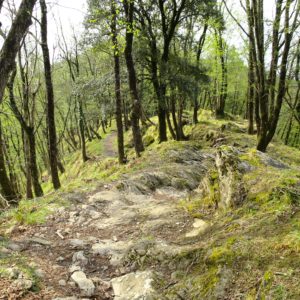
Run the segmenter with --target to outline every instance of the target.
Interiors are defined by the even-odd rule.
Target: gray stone
[[[85,296],[90,297],[94,295],[95,291],[95,286],[92,280],[88,279],[83,271],[77,271],[73,273],[71,277],[72,279],[78,286],[81,291],[82,295]]]
[[[218,178],[219,188],[220,200],[218,204],[220,208],[228,208],[237,206],[244,202],[247,196],[247,193],[244,184],[242,180],[242,175],[238,168],[240,161],[237,155],[234,153],[234,149],[224,150],[219,147],[216,157],[215,161],[218,172]]]
[[[102,214],[94,210],[90,210],[89,213],[90,217],[95,220],[95,219],[99,219],[102,215]]]
[[[81,249],[85,248],[88,244],[86,241],[78,239],[70,239],[69,241],[70,245],[74,248]]]
[[[33,237],[29,239],[30,242],[39,244],[45,246],[51,246],[52,244],[53,243],[45,239],[38,237]]]
[[[81,267],[77,265],[71,265],[69,268],[69,273],[73,273],[77,271],[81,271]]]
[[[17,290],[30,290],[33,285],[33,282],[31,280],[23,278],[19,278],[21,279],[18,279],[13,282],[13,286],[16,287]]]
[[[193,225],[194,229],[187,233],[186,234],[185,236],[189,238],[191,237],[195,237],[204,232],[209,226],[209,224],[203,220],[199,219],[195,219]]]
[[[114,300],[129,300],[148,299],[155,294],[155,292],[152,286],[153,282],[153,273],[150,271],[146,271],[144,272],[140,272],[130,273],[121,277],[118,277],[111,280],[112,285],[115,296]]]
[[[60,281],[59,279],[59,285],[62,286],[66,286],[67,284],[65,280],[61,279]]]
[[[65,258],[61,256],[56,259],[57,262],[61,262],[65,260]]]
[[[22,251],[22,246],[16,243],[11,242],[9,243],[8,243],[6,247],[11,250],[17,252]]]
[[[82,266],[86,266],[88,263],[88,259],[84,256],[84,252],[83,251],[79,251],[79,252],[74,253],[72,259],[73,263],[76,265]]]
[[[133,241],[121,241],[115,242],[111,240],[104,240],[100,242],[102,243],[97,243],[92,246],[92,252],[94,255],[111,256],[110,263],[115,266],[121,264],[123,258],[128,251],[132,245]]]
[[[259,151],[257,151],[257,154],[260,158],[263,164],[265,164],[265,165],[280,169],[288,169],[289,167],[280,161],[274,159],[267,154]]]

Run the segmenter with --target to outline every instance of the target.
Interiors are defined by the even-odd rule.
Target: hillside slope
[[[255,150],[255,137],[247,135],[243,121],[215,121],[207,112],[202,112],[200,125],[185,128],[191,139],[186,142],[169,142],[162,144],[155,143],[156,131],[154,126],[148,128],[143,137],[148,148],[140,159],[133,159],[133,152],[130,148],[130,133],[127,137],[129,163],[125,166],[118,166],[116,160],[110,157],[114,150],[114,132],[107,136],[104,142],[109,151],[93,159],[84,165],[71,159],[64,180],[65,189],[35,201],[22,201],[19,207],[1,215],[0,247],[0,299],[180,299],[300,299],[300,255],[300,151],[275,142],[270,147],[269,153],[264,154]]]

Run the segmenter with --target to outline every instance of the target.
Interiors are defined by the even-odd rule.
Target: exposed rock
[[[88,264],[88,259],[84,256],[84,252],[83,251],[79,251],[79,252],[74,253],[72,259],[72,260],[74,264],[74,265],[85,266]]]
[[[280,161],[274,159],[267,154],[259,151],[257,151],[257,154],[260,158],[262,163],[268,166],[269,166],[280,169],[288,169],[289,167]]]
[[[218,206],[222,208],[226,208],[233,207],[239,205],[246,199],[247,193],[244,185],[242,179],[242,175],[238,169],[239,162],[240,162],[237,156],[232,149],[224,150],[221,148],[217,150],[216,161],[216,165],[218,172],[219,193],[220,197],[220,201],[218,202]]]
[[[116,278],[112,279],[111,281],[115,296],[114,300],[128,300],[149,299],[153,299],[155,292],[152,286],[153,282],[153,273],[150,271],[146,271],[144,272],[140,272],[132,273]]]
[[[90,279],[98,286],[100,285],[101,287],[101,289],[105,290],[103,291],[108,291],[111,287],[111,283],[108,281],[102,280],[102,279],[98,277],[94,277]]]
[[[11,242],[7,244],[6,247],[7,248],[13,251],[18,252],[22,251],[23,249],[23,247],[19,244],[12,242]]]
[[[60,281],[59,279],[59,285],[62,286],[66,286],[67,284],[65,280],[61,279]]]
[[[101,213],[94,210],[90,210],[89,213],[90,217],[93,219],[98,219],[103,215]]]
[[[57,258],[56,259],[57,262],[61,262],[65,260],[65,258],[61,256],[60,256]]]
[[[77,265],[71,265],[69,268],[69,273],[73,273],[79,271],[81,271],[81,267]]]
[[[199,234],[204,232],[209,226],[209,224],[203,220],[199,219],[195,219],[193,225],[194,229],[186,234],[185,236],[189,238],[190,237],[195,237],[199,235]]]
[[[86,241],[78,239],[70,239],[69,242],[72,247],[78,249],[83,249],[89,244]]]
[[[95,255],[109,256],[111,257],[110,262],[112,265],[117,265],[121,264],[123,258],[132,244],[132,241],[126,241],[128,242],[120,241],[115,242],[111,240],[104,240],[100,242],[102,243],[97,243],[92,246],[92,253]]]
[[[33,282],[31,280],[23,278],[20,278],[18,279],[13,282],[13,286],[18,290],[30,290],[32,288],[33,284]]]
[[[45,239],[38,237],[33,237],[29,239],[29,243],[30,242],[38,244],[45,246],[51,246],[52,244],[51,242]]]
[[[77,284],[80,289],[83,296],[85,296],[90,297],[94,295],[95,291],[95,286],[92,280],[88,279],[83,271],[75,271],[71,276],[72,280]]]

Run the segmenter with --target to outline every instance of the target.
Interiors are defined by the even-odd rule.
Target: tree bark
[[[57,138],[55,120],[55,111],[54,98],[53,85],[51,71],[51,65],[50,61],[48,45],[47,40],[47,8],[45,0],[40,0],[41,10],[41,33],[42,43],[41,43],[43,55],[44,67],[44,71],[46,87],[47,99],[47,116],[48,136],[49,156],[52,181],[53,186],[55,190],[59,189],[61,186],[59,178],[58,169],[58,159]]]
[[[3,98],[5,88],[8,82],[10,74],[14,69],[15,65],[15,59],[20,47],[21,42],[25,36],[28,29],[31,24],[31,20],[32,12],[37,0],[23,0],[20,5],[18,12],[14,20],[0,52],[0,104]]]
[[[17,194],[14,189],[12,184],[7,174],[6,167],[4,159],[3,142],[1,121],[0,123],[0,182],[1,190],[2,194],[6,200],[10,201],[17,200],[18,198]]]
[[[119,48],[117,37],[117,24],[116,7],[116,3],[114,0],[111,5],[111,12],[112,18],[111,25],[112,41],[114,48],[114,63],[115,85],[116,108],[116,121],[117,125],[118,143],[118,148],[119,164],[125,164],[124,139],[123,129],[122,112],[122,105],[121,90],[120,71]]]
[[[139,122],[141,115],[141,101],[138,93],[137,86],[136,72],[132,55],[133,38],[134,36],[133,29],[133,23],[134,1],[123,0],[123,4],[126,16],[127,25],[126,28],[126,40],[125,53],[124,51],[128,73],[129,85],[132,101],[131,121],[133,136],[135,151],[137,156],[139,157],[141,152],[145,150],[144,149],[140,127]]]

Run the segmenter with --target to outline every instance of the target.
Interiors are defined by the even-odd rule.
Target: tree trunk
[[[253,52],[251,43],[250,42],[249,49],[249,61],[248,80],[248,99],[247,104],[248,128],[248,134],[254,134],[254,111],[255,91],[255,73],[253,61]]]
[[[5,88],[7,84],[10,74],[15,68],[15,59],[20,47],[21,42],[26,34],[28,29],[31,24],[31,17],[34,6],[38,0],[23,0],[20,5],[18,12],[14,20],[0,52],[0,104],[3,98]]]
[[[226,48],[225,43],[222,37],[222,34],[220,30],[215,30],[215,36],[217,44],[218,50],[218,55],[220,60],[221,68],[221,88],[219,96],[217,100],[216,111],[216,117],[219,118],[223,118],[225,115],[225,105],[227,97],[228,82],[227,65],[226,59],[225,56]]]
[[[0,181],[1,191],[5,199],[9,201],[16,200],[18,199],[17,193],[16,193],[10,180],[7,174],[4,158],[3,144],[2,131],[2,127],[0,122]]]
[[[137,156],[140,156],[140,154],[144,149],[140,127],[139,122],[141,114],[141,103],[137,88],[137,84],[136,73],[133,59],[132,55],[133,35],[133,22],[134,2],[132,1],[128,2],[128,0],[124,0],[123,3],[125,11],[127,21],[126,32],[126,42],[125,53],[124,51],[128,73],[129,85],[132,101],[131,123],[132,127],[133,136],[135,151]]]
[[[115,85],[116,108],[116,118],[118,137],[118,148],[119,164],[125,164],[124,141],[123,129],[122,112],[122,103],[121,92],[120,71],[119,48],[117,37],[117,26],[116,7],[116,3],[114,0],[111,5],[111,10],[112,20],[111,24],[112,42],[114,47],[113,52],[114,50],[114,63]]]
[[[35,135],[34,130],[31,126],[27,128],[27,133],[29,142],[30,160],[30,169],[32,177],[32,181],[34,192],[36,197],[40,197],[43,196],[43,191],[41,186],[39,182],[39,175],[36,158],[36,150]]]
[[[27,134],[26,134],[24,129],[22,129],[23,143],[24,155],[25,163],[25,167],[26,185],[26,198],[29,199],[33,199],[34,197],[32,189],[32,179],[30,167],[30,159],[29,142]]]
[[[89,158],[87,155],[86,149],[85,132],[84,116],[83,112],[82,101],[81,99],[78,99],[79,120],[79,129],[81,142],[82,158],[83,162],[85,162],[89,160]]]
[[[48,45],[47,40],[47,8],[45,0],[40,0],[41,10],[41,31],[42,43],[41,43],[43,55],[44,65],[44,70],[46,87],[47,97],[47,119],[48,133],[49,153],[51,173],[52,181],[54,189],[58,190],[61,186],[59,178],[58,169],[58,158],[57,139],[55,121],[55,115],[54,96],[52,79],[51,70],[51,65],[50,61]]]

